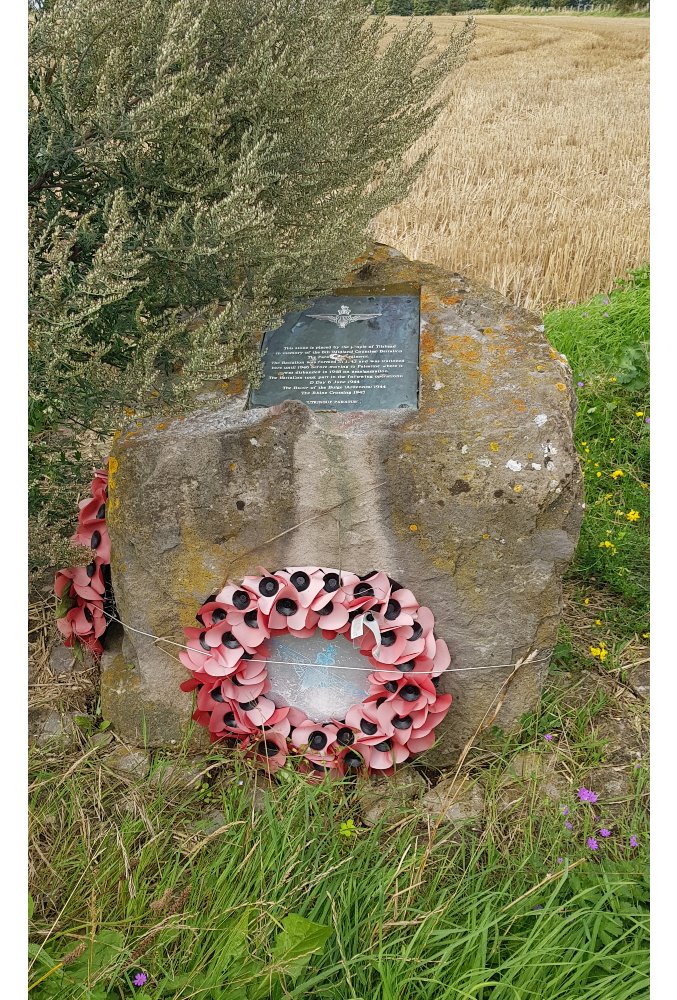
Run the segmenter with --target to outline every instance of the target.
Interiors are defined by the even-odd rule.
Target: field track
[[[410,255],[480,277],[519,303],[538,310],[583,299],[609,289],[614,279],[648,260],[649,156],[649,19],[513,16],[478,16],[477,35],[468,63],[458,72],[451,86],[451,106],[436,128],[434,153],[411,196],[402,204],[384,212],[375,223],[375,236]],[[448,16],[432,18],[436,39],[442,40],[462,19]],[[409,19],[389,18],[396,29]]]

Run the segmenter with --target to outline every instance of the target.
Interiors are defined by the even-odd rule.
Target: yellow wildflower
[[[602,621],[600,619],[596,619],[595,621],[595,625],[597,626],[601,626],[602,625]]]
[[[642,633],[642,638],[647,639],[651,638],[650,637],[650,632],[644,632],[646,633]]]
[[[616,439],[615,437],[611,437],[610,440],[611,443],[614,443]]]
[[[616,377],[611,377],[610,380],[610,382],[615,383],[617,381]]]
[[[585,606],[589,605],[590,601],[590,599],[586,597],[583,602]]]
[[[410,524],[409,526],[409,530],[413,532],[416,532],[418,529],[416,524]]]
[[[626,518],[631,522],[635,522],[639,520],[641,516],[639,512],[633,509],[627,513]]]
[[[624,474],[623,470],[619,469],[618,469],[611,473],[611,478],[613,479],[617,479],[624,476]]]
[[[644,412],[642,411],[636,411],[635,414],[636,417],[642,417],[644,416]]]
[[[596,477],[598,477],[598,478],[602,476],[602,473],[599,471],[596,472]]]

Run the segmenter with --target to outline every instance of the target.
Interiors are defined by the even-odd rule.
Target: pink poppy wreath
[[[363,577],[350,572],[314,567],[295,567],[245,578],[240,585],[229,584],[203,604],[197,615],[199,627],[185,628],[186,648],[179,657],[193,676],[180,685],[185,692],[196,691],[197,702],[193,719],[208,729],[212,740],[229,739],[273,772],[285,765],[288,754],[297,754],[308,772],[345,774],[360,769],[390,774],[394,766],[433,746],[436,728],[451,707],[451,694],[438,694],[439,679],[451,661],[446,643],[434,636],[434,617],[430,609],[420,606],[413,593],[381,572],[373,571]],[[342,719],[312,720],[296,707],[275,703],[266,664],[271,652],[265,641],[276,636],[312,637],[318,629],[328,641],[341,636],[352,642],[373,668],[368,677],[369,693],[362,703],[354,704]]]
[[[78,527],[72,538],[74,544],[92,548],[92,561],[85,566],[75,566],[57,571],[54,590],[58,600],[56,615],[58,629],[64,637],[64,645],[68,647],[82,646],[98,659],[103,651],[101,640],[106,630],[107,622],[103,606],[111,600],[110,581],[110,540],[105,521],[108,475],[104,469],[95,473],[91,486],[91,496],[79,503]]]

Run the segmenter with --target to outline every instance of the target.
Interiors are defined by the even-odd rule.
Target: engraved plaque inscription
[[[256,407],[272,406],[287,400],[299,400],[312,409],[341,411],[416,408],[418,404],[419,296],[411,295],[329,296],[319,299],[302,312],[289,313],[278,329],[266,333],[262,345],[263,379],[260,387],[251,392],[250,405]]]

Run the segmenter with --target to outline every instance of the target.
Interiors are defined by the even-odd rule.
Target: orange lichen
[[[449,348],[459,359],[465,362],[478,363],[481,359],[482,352],[480,347],[472,336],[466,335],[461,336],[455,335],[448,335],[447,339]]]

